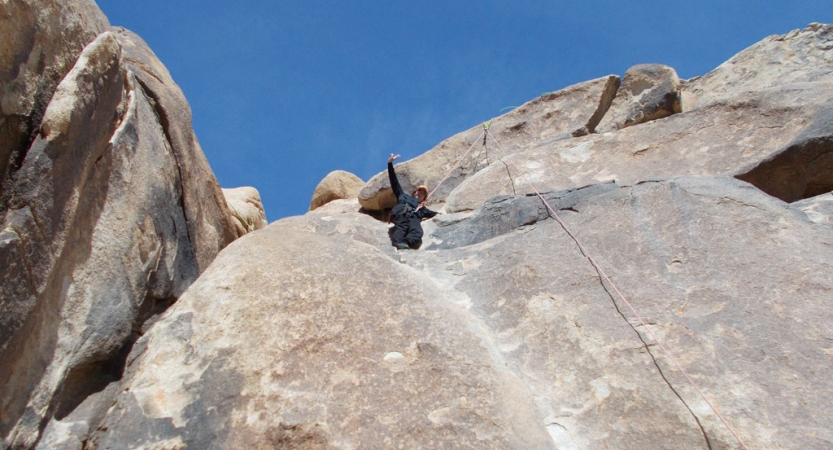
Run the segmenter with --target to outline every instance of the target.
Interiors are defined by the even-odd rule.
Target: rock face
[[[3,44],[0,50],[0,187],[11,173],[19,168],[35,135],[48,103],[59,83],[74,65],[83,48],[109,27],[108,22],[93,0],[73,0],[65,1],[43,0],[13,0],[0,3],[0,40]],[[0,190],[0,199],[7,200],[6,195]]]
[[[530,181],[541,191],[567,189],[610,180],[630,184],[647,179],[682,175],[733,176],[749,181],[768,193],[788,201],[811,197],[833,189],[827,156],[833,148],[824,136],[831,136],[829,92],[833,84],[833,57],[829,50],[833,42],[833,26],[813,24],[808,28],[785,35],[771,37],[747,49],[705,76],[682,83],[680,95],[686,112],[628,127],[614,133],[593,134],[572,139],[548,139],[531,135],[494,134],[497,142],[487,141],[495,149],[492,163],[468,169],[468,157],[432,199],[434,203],[445,203],[447,212],[472,211],[493,195],[531,194]],[[622,88],[598,128],[618,129],[614,125],[641,114],[644,118],[672,93],[677,79],[673,69],[656,65],[643,65],[629,70]],[[439,167],[434,161],[456,161],[477,136],[474,128],[451,139],[462,141],[451,155],[436,156],[438,147],[417,158],[400,164],[402,172],[421,174],[417,179],[440,179],[451,167]],[[393,201],[383,173],[379,173],[363,188],[360,200],[366,209],[379,209]],[[641,87],[654,86],[641,91],[645,98],[656,100],[645,104],[628,102]],[[530,102],[525,108],[545,108],[546,103]],[[547,114],[544,109],[527,112],[537,118]],[[512,112],[493,121],[508,121]],[[560,92],[574,91],[575,86]]]
[[[620,130],[615,133],[596,134],[546,145],[542,144],[504,158],[505,164],[492,165],[463,182],[448,196],[446,209],[450,212],[473,210],[492,195],[531,193],[530,182],[543,191],[571,188],[612,180],[627,185],[647,179],[680,175],[715,176],[736,176],[754,183],[767,192],[789,201],[816,195],[833,188],[827,164],[815,165],[814,169],[804,169],[810,161],[822,159],[831,149],[822,136],[832,134],[825,117],[829,117],[828,96],[824,93],[832,85],[825,83],[790,85],[771,91],[739,94],[737,98],[703,106],[692,111]],[[780,173],[776,176],[752,176],[768,167]],[[808,185],[816,186],[804,196]],[[802,148],[816,148],[810,152]]]
[[[534,414],[534,401],[513,375],[492,358],[493,348],[428,278],[396,263],[375,247],[344,237],[331,238],[297,228],[290,219],[243,238],[225,250],[206,273],[138,345],[147,348],[130,365],[137,371],[103,424],[109,431],[92,439],[96,449],[167,445],[194,448],[437,448],[451,446],[470,448],[555,448]],[[247,348],[236,347],[241,342],[258,343]],[[364,271],[374,282],[355,274]],[[253,259],[262,264],[242,263]]]
[[[830,82],[833,72],[833,55],[830,51],[833,44],[833,28],[828,25],[813,23],[803,30],[795,30],[785,35],[773,35],[749,47],[704,76],[691,81],[685,89],[693,94],[702,105],[724,100],[744,92],[754,92],[777,89],[786,85],[800,85],[804,83]]]
[[[830,355],[833,318],[829,305],[833,261],[830,194],[819,194],[833,179],[825,164],[828,156],[830,81],[823,68],[807,66],[813,76],[789,75],[788,82],[773,84],[747,79],[780,73],[760,44],[743,58],[743,75],[710,75],[683,83],[692,107],[683,112],[600,134],[594,132],[603,117],[589,119],[605,97],[609,106],[617,79],[596,80],[532,102],[491,123],[492,136],[506,149],[500,160],[483,154],[462,165],[436,197],[445,214],[425,223],[424,250],[399,252],[390,245],[387,226],[358,210],[386,207],[384,172],[368,182],[358,200],[335,200],[302,216],[281,220],[232,244],[133,349],[118,398],[88,442],[94,448],[146,447],[427,448],[738,448],[741,444],[678,370],[678,364],[749,448],[828,448],[833,440],[833,422],[822,412],[833,408]],[[475,127],[399,167],[408,184],[439,179],[483,132]],[[772,41],[818,63],[833,26],[813,26]],[[558,127],[543,124],[557,115],[550,102],[560,98],[593,99],[582,118]],[[617,285],[615,289],[588,260],[589,255]],[[705,93],[717,77],[724,92]]]
[[[3,186],[0,245],[0,356],[0,433],[9,448],[33,448],[46,424],[59,421],[87,407],[81,403],[109,392],[108,384],[119,379],[127,353],[148,319],[167,307],[206,269],[219,251],[236,237],[223,196],[192,131],[188,104],[164,67],[139,37],[121,28],[96,35],[103,17],[92,2],[64,2],[63,6],[15,1],[2,4],[6,11],[24,17],[34,14],[40,27],[35,30],[37,45],[30,59],[40,57],[61,62],[44,72],[62,78],[39,120],[36,108],[26,116],[37,133],[17,168],[11,167]],[[57,67],[72,59],[70,55],[39,50],[54,47],[69,51],[86,37],[90,39],[63,77]],[[11,29],[15,43],[32,31],[22,26]],[[91,14],[90,27],[75,24]],[[84,421],[104,412],[86,412]],[[41,102],[38,88],[32,104]],[[20,95],[33,95],[21,87]],[[60,424],[47,429],[64,430]]]
[[[621,85],[609,110],[597,128],[598,132],[603,133],[620,129],[669,116],[682,111],[679,93],[681,82],[673,68],[657,64],[643,64],[632,67],[626,72]]]
[[[238,237],[248,233],[254,231],[264,228],[267,224],[265,211],[262,205],[259,193],[254,187],[240,187],[232,189],[222,189],[226,202],[231,212],[231,220],[235,227]]]
[[[739,445],[646,333],[644,327],[613,292],[536,197],[506,197],[493,200],[473,215],[458,215],[427,223],[426,251],[397,253],[389,244],[383,225],[357,211],[356,201],[335,201],[302,217],[281,220],[232,244],[136,346],[129,365],[127,386],[91,441],[98,448],[122,448],[126,445],[227,448],[285,447],[290,448],[734,448]],[[833,227],[812,221],[801,211],[734,178],[676,178],[624,187],[611,183],[546,195],[548,201],[623,291],[649,325],[750,448],[826,448],[833,436],[829,417],[814,413],[833,407],[829,369],[833,315],[828,306]]]
[[[330,173],[318,184],[313,194],[309,210],[312,211],[334,200],[349,199],[358,198],[359,193],[366,183],[355,175],[345,171],[338,170]]]
[[[490,121],[489,128],[492,137],[484,139],[483,126],[477,126],[448,139],[419,157],[396,166],[396,171],[403,188],[407,193],[419,184],[426,184],[432,190],[448,173],[448,179],[437,189],[429,203],[443,200],[462,182],[485,168],[495,166],[504,167],[500,160],[507,154],[523,150],[533,143],[552,143],[593,132],[610,105],[620,82],[618,76],[608,76],[575,85],[559,91],[543,95],[504,115]],[[359,194],[359,202],[366,210],[381,210],[395,205],[386,172],[382,172],[371,179]],[[494,138],[501,142],[503,149],[497,147]]]
[[[392,205],[384,171],[352,198],[330,200],[303,216],[284,219],[256,231],[263,211],[254,189],[220,190],[192,132],[187,101],[142,39],[123,29],[95,32],[102,17],[93,11],[88,39],[45,103],[9,119],[3,91],[3,120],[19,133],[2,185],[0,268],[0,429],[7,449],[362,448],[629,449],[740,448],[803,449],[828,449],[833,441],[833,377],[833,311],[830,307],[833,259],[833,93],[833,25],[819,25],[762,41],[701,78],[678,82],[672,69],[653,65],[630,69],[620,90],[616,76],[589,81],[540,97],[486,124],[461,133],[398,168],[405,189],[449,176],[432,199],[443,214],[425,224],[424,250],[399,252],[390,245],[387,225],[360,211],[381,211]],[[48,54],[15,49],[0,55],[16,58],[11,66]],[[31,4],[16,0],[1,6],[22,15]],[[59,23],[42,31],[56,41],[64,32]],[[59,17],[88,10],[69,2]],[[683,104],[666,107],[672,91]]]

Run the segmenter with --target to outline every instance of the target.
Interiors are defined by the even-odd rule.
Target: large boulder
[[[59,83],[75,64],[83,48],[109,27],[108,21],[93,0],[11,0],[0,2],[0,105],[0,210],[8,199],[2,189],[6,179],[19,168],[37,132],[47,105]]]
[[[610,106],[620,82],[619,77],[611,75],[571,86],[561,90],[543,95],[503,115],[493,119],[488,124],[490,136],[484,136],[484,126],[477,126],[451,137],[420,156],[396,166],[397,175],[404,189],[409,192],[415,185],[426,184],[432,190],[443,180],[442,184],[435,192],[429,202],[442,202],[457,185],[490,165],[499,164],[504,155],[522,151],[534,142],[554,142],[592,133]],[[371,178],[359,194],[360,204],[367,210],[382,210],[394,206],[396,202],[393,196],[386,171]]]
[[[96,449],[149,448],[464,448],[540,449],[555,448],[536,412],[531,393],[494,356],[497,351],[483,331],[469,324],[464,311],[453,305],[430,279],[396,262],[372,246],[351,239],[301,230],[292,219],[273,224],[232,244],[136,346],[129,382],[91,442]],[[373,220],[354,212],[349,218]]]
[[[825,293],[833,288],[829,275],[833,228],[737,179],[699,177],[647,182],[626,188],[610,183],[543,195],[646,322],[642,323],[601,277],[537,196],[497,198],[474,214],[449,216],[426,223],[426,250],[397,252],[385,237],[386,226],[356,211],[356,201],[335,201],[304,216],[281,220],[232,244],[133,349],[125,389],[90,442],[97,448],[176,447],[396,448],[400,446],[443,448],[735,448],[740,444],[668,358],[676,360],[749,448],[828,448],[832,419],[816,412],[833,408],[833,382],[820,362],[828,360],[833,321]],[[663,353],[652,336],[658,336],[670,353]]]
[[[596,131],[600,133],[609,132],[669,116],[682,111],[679,91],[681,86],[681,81],[673,68],[658,64],[642,64],[630,68],[625,74],[620,87],[607,113],[597,127]]]
[[[192,131],[188,104],[168,73],[141,39],[123,29],[101,34],[83,50],[76,64],[61,81],[47,106],[38,133],[18,171],[2,185],[8,196],[8,209],[0,211],[0,260],[6,268],[0,276],[0,382],[0,435],[8,448],[31,448],[48,422],[64,420],[89,397],[120,378],[125,358],[133,342],[144,332],[145,322],[177,299],[224,247],[236,237],[226,203]],[[58,29],[53,39],[62,38]]]
[[[826,394],[833,383],[822,368],[832,345],[823,339],[833,331],[833,315],[828,307],[831,227],[809,221],[801,211],[731,178],[687,178],[614,188],[608,185],[545,196],[589,254],[601,265],[646,322],[750,448],[826,448],[832,436],[830,419],[814,412],[833,407],[833,398]],[[569,436],[577,448],[736,448],[737,442],[646,333],[645,326],[591,266],[573,240],[549,215],[538,197],[525,197],[482,208],[468,220],[442,222],[427,243],[436,253],[409,253],[409,262],[469,299],[471,312],[493,331],[509,362],[536,393],[555,432]],[[460,246],[470,236],[495,234],[485,225],[505,222],[509,216],[523,218],[524,225],[474,245]]]
[[[337,200],[358,198],[359,193],[366,183],[355,175],[345,171],[337,170],[330,173],[319,183],[314,191],[310,204],[309,210],[312,211],[332,201]]]
[[[224,197],[231,213],[231,220],[235,227],[238,237],[251,232],[264,228],[267,224],[265,213],[260,197],[259,193],[255,187],[240,187],[231,189],[222,189]]]

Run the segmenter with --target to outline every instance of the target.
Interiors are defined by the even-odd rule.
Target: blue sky
[[[388,153],[402,153],[404,161],[427,151],[444,139],[498,115],[505,108],[521,104],[547,92],[609,74],[622,75],[631,65],[656,62],[674,67],[682,79],[705,74],[741,50],[768,36],[804,27],[810,22],[833,22],[833,0],[750,1],[562,1],[558,0],[404,1],[389,0],[345,1],[322,0],[286,1],[146,0],[140,2],[97,0],[112,24],[129,28],[142,36],[165,64],[191,104],[197,136],[222,187],[253,186],[259,190],[269,221],[306,212],[316,184],[332,170],[347,170],[366,180],[384,169]]]

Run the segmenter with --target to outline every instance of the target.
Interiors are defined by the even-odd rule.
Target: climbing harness
[[[709,407],[745,450],[749,450],[738,434],[712,403],[707,398],[694,381],[672,355],[665,345],[656,336],[648,326],[646,322],[627,299],[617,286],[590,254],[582,243],[559,216],[555,210],[530,181],[526,180],[527,184],[535,194],[545,205],[549,212],[577,245],[580,251],[588,260],[603,279],[609,284],[639,322],[648,335],[661,349],[671,363],[680,372],[701,398]],[[493,141],[504,155],[509,155],[489,129],[491,121],[483,123],[482,139],[485,146],[487,137]],[[433,194],[450,175],[468,154],[481,137],[478,137],[469,149],[456,163],[429,195]],[[513,166],[517,173],[522,173],[511,159],[508,163]],[[514,180],[512,180],[513,185],[514,189]]]

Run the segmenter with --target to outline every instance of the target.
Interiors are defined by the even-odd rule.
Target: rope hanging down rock
[[[527,180],[528,185],[543,202],[548,210],[570,237],[575,241],[583,255],[588,259],[593,266],[604,279],[612,287],[619,297],[627,306],[640,323],[652,340],[660,347],[667,357],[709,407],[736,439],[744,449],[748,450],[748,448],[740,437],[733,428],[724,418],[717,409],[707,398],[697,385],[683,368],[672,355],[671,353],[662,342],[650,329],[645,321],[601,267],[590,254],[579,239],[576,237],[559,216],[555,210],[533,184]],[[507,153],[487,128],[485,132],[496,144],[503,153]],[[521,173],[518,167],[510,159],[510,163],[514,167],[517,173]]]
[[[572,232],[559,216],[555,210],[531,182],[527,180],[528,185],[542,201],[550,213],[567,233],[576,243],[582,253],[603,278],[614,290],[619,297],[623,301],[645,330],[649,336],[662,350],[667,357],[719,419],[745,450],[749,449],[738,434],[712,403],[707,398],[694,381],[672,355],[665,345],[656,336],[650,329],[647,324],[617,286],[590,254],[579,239]],[[484,130],[481,135],[477,137],[467,151],[458,159],[445,176],[429,194],[426,200],[446,181],[451,174],[471,151],[477,143],[482,138],[485,146],[487,137],[494,141],[502,153],[508,157],[507,153],[500,143],[492,134],[489,129],[491,121],[483,123]],[[510,160],[509,162],[519,175],[521,172],[515,163]],[[514,190],[514,179],[512,181]]]

